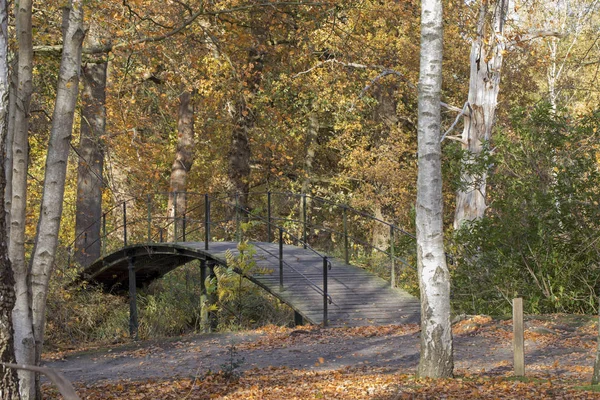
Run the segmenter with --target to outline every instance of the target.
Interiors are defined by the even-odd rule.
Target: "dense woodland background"
[[[184,165],[186,190],[202,193],[265,191],[301,192],[351,206],[413,232],[416,188],[416,140],[420,7],[419,1],[272,2],[123,0],[118,2],[89,0],[85,5],[86,34],[82,64],[83,80],[93,77],[94,68],[106,67],[106,130],[100,135],[85,130],[84,106],[79,102],[69,159],[59,246],[50,290],[47,335],[51,344],[97,339],[117,340],[127,335],[127,308],[123,300],[88,291],[62,288],[79,270],[76,263],[68,264],[70,246],[75,236],[78,168],[88,171],[86,184],[102,190],[102,206],[107,209],[130,197],[174,190],[173,165]],[[444,79],[443,102],[456,108],[443,110],[443,130],[453,127],[443,142],[446,241],[451,268],[453,308],[458,313],[508,314],[514,295],[525,295],[528,312],[597,312],[600,272],[599,241],[598,109],[600,56],[599,2],[594,0],[511,1],[505,29],[506,41],[493,139],[484,144],[484,151],[474,158],[463,150],[457,133],[463,128],[456,109],[461,110],[468,96],[471,40],[476,36],[479,7],[478,2],[444,1]],[[33,4],[33,91],[30,114],[26,250],[31,253],[37,224],[60,57],[62,1],[46,1]],[[140,335],[175,334],[199,328],[198,271],[193,267],[174,272],[142,295]],[[242,303],[234,281],[221,297],[222,328],[241,327],[267,321],[267,316],[289,322],[290,311],[251,288],[244,288],[243,312],[230,312]],[[453,228],[456,191],[466,185],[460,181],[466,167],[471,176],[487,176],[486,217],[455,232]],[[408,270],[398,276],[398,284],[418,293],[416,274]],[[352,261],[373,269],[382,261],[367,253],[355,254]],[[181,124],[193,117],[193,141],[183,144]],[[389,243],[388,233],[364,227],[373,242]],[[528,41],[527,34],[542,31],[554,32]]]

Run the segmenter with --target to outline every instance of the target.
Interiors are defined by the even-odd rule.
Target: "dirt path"
[[[232,367],[231,362],[239,364],[233,368],[241,372],[253,368],[284,367],[306,370],[337,370],[349,367],[366,366],[413,372],[418,364],[419,350],[419,334],[417,325],[375,327],[322,329],[314,327],[303,327],[296,329],[268,328],[252,332],[199,335],[162,341],[143,341],[90,352],[66,354],[49,354],[44,365],[61,370],[73,382],[92,384],[102,381],[157,379],[200,376]],[[526,322],[526,357],[527,371],[555,376],[584,378],[591,375],[596,345],[596,325],[589,319],[555,316]],[[509,321],[493,321],[486,317],[474,317],[454,325],[456,372],[503,374],[512,369],[512,328]]]

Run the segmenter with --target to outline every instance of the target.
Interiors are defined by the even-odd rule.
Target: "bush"
[[[600,211],[598,202],[600,187],[600,175],[598,169],[598,129],[600,113],[595,113],[586,117],[576,118],[554,114],[547,104],[530,111],[519,110],[513,117],[512,127],[499,133],[494,152],[486,159],[494,165],[488,181],[488,209],[483,219],[462,228],[455,236],[459,262],[453,273],[453,300],[458,311],[472,313],[509,314],[511,298],[523,295],[529,313],[550,313],[555,312],[588,313],[596,312],[597,289],[600,278],[600,235]]]

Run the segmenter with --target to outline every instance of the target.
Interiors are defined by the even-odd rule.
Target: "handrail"
[[[292,266],[283,260],[280,260],[291,269],[302,276],[310,285],[314,289],[318,292],[325,296],[327,296],[329,300],[329,304],[333,303],[332,302],[331,296],[320,288],[311,280],[302,273]],[[245,212],[248,216],[265,223],[268,223],[268,221],[261,217],[257,215],[251,213],[247,210],[242,207],[234,205],[229,204],[225,202],[226,205],[239,211]],[[304,244],[301,240],[294,235],[288,230],[280,226],[275,226],[279,231],[286,234],[296,241]],[[321,258],[327,258],[311,247],[307,245],[309,247],[304,247],[311,251]],[[263,248],[253,243],[253,245],[260,248],[264,251],[271,253],[267,251]],[[329,262],[329,269],[331,269],[331,262]]]
[[[272,230],[280,231],[280,255],[284,232],[294,244],[302,246],[324,260],[323,289],[317,284],[280,257],[280,278],[283,283],[282,269],[283,265],[303,277],[313,290],[324,296],[324,316],[327,303],[333,304],[333,299],[326,290],[327,270],[331,268],[331,261],[309,244],[309,233],[313,241],[313,231],[318,230],[343,237],[342,244],[346,263],[350,262],[350,243],[388,255],[391,263],[391,285],[395,286],[395,262],[412,267],[407,260],[395,254],[397,239],[402,236],[414,240],[415,236],[395,225],[346,204],[342,204],[317,196],[287,192],[257,191],[243,194],[253,204],[252,198],[266,196],[266,210],[260,206],[253,209],[238,203],[240,194],[218,193],[210,194],[194,192],[159,192],[124,199],[102,213],[101,217],[76,235],[68,250],[70,256],[72,248],[85,250],[101,241],[100,251],[105,253],[107,245],[111,247],[120,242],[126,245],[136,242],[151,243],[163,238],[165,232],[176,242],[187,239],[203,230],[206,250],[212,238],[211,228],[224,229],[225,236],[240,235],[240,222],[244,220],[257,221],[267,229],[267,242],[272,242]],[[371,243],[365,238],[357,236],[352,226],[372,222],[390,228],[389,247],[387,251]],[[103,232],[94,240],[82,246],[77,242],[97,223]],[[314,223],[315,215],[334,219],[330,225]],[[177,196],[183,194],[186,199],[186,209],[178,210]],[[276,203],[275,212],[272,206],[272,196],[285,196]],[[121,232],[124,236],[116,241],[110,239]],[[142,231],[138,229],[143,221],[147,222]],[[272,256],[276,256],[261,246],[257,246]],[[139,217],[146,212],[147,218]],[[212,220],[213,215],[220,219]],[[169,202],[173,208],[168,210]],[[310,200],[310,209],[306,204]],[[343,225],[343,231],[337,230]],[[264,204],[264,197],[259,204]],[[138,211],[127,211],[131,208]]]

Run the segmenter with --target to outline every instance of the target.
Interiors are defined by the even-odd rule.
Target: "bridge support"
[[[301,314],[300,314],[296,311],[294,311],[294,324],[295,326],[299,326],[304,325],[304,320]]]
[[[135,260],[133,256],[129,256],[128,259],[129,287],[129,329],[130,337],[136,340],[138,339],[138,329],[139,325],[138,322],[137,299],[136,277],[136,273],[134,267]]]
[[[215,279],[216,283],[216,275],[214,271],[215,263],[207,260],[200,260],[201,278],[201,294],[200,298],[201,308],[201,328],[202,332],[206,333],[215,331],[218,326],[218,321],[216,311],[209,311],[209,307],[217,303],[216,290],[212,290],[210,294],[205,284],[208,277],[209,281]]]

